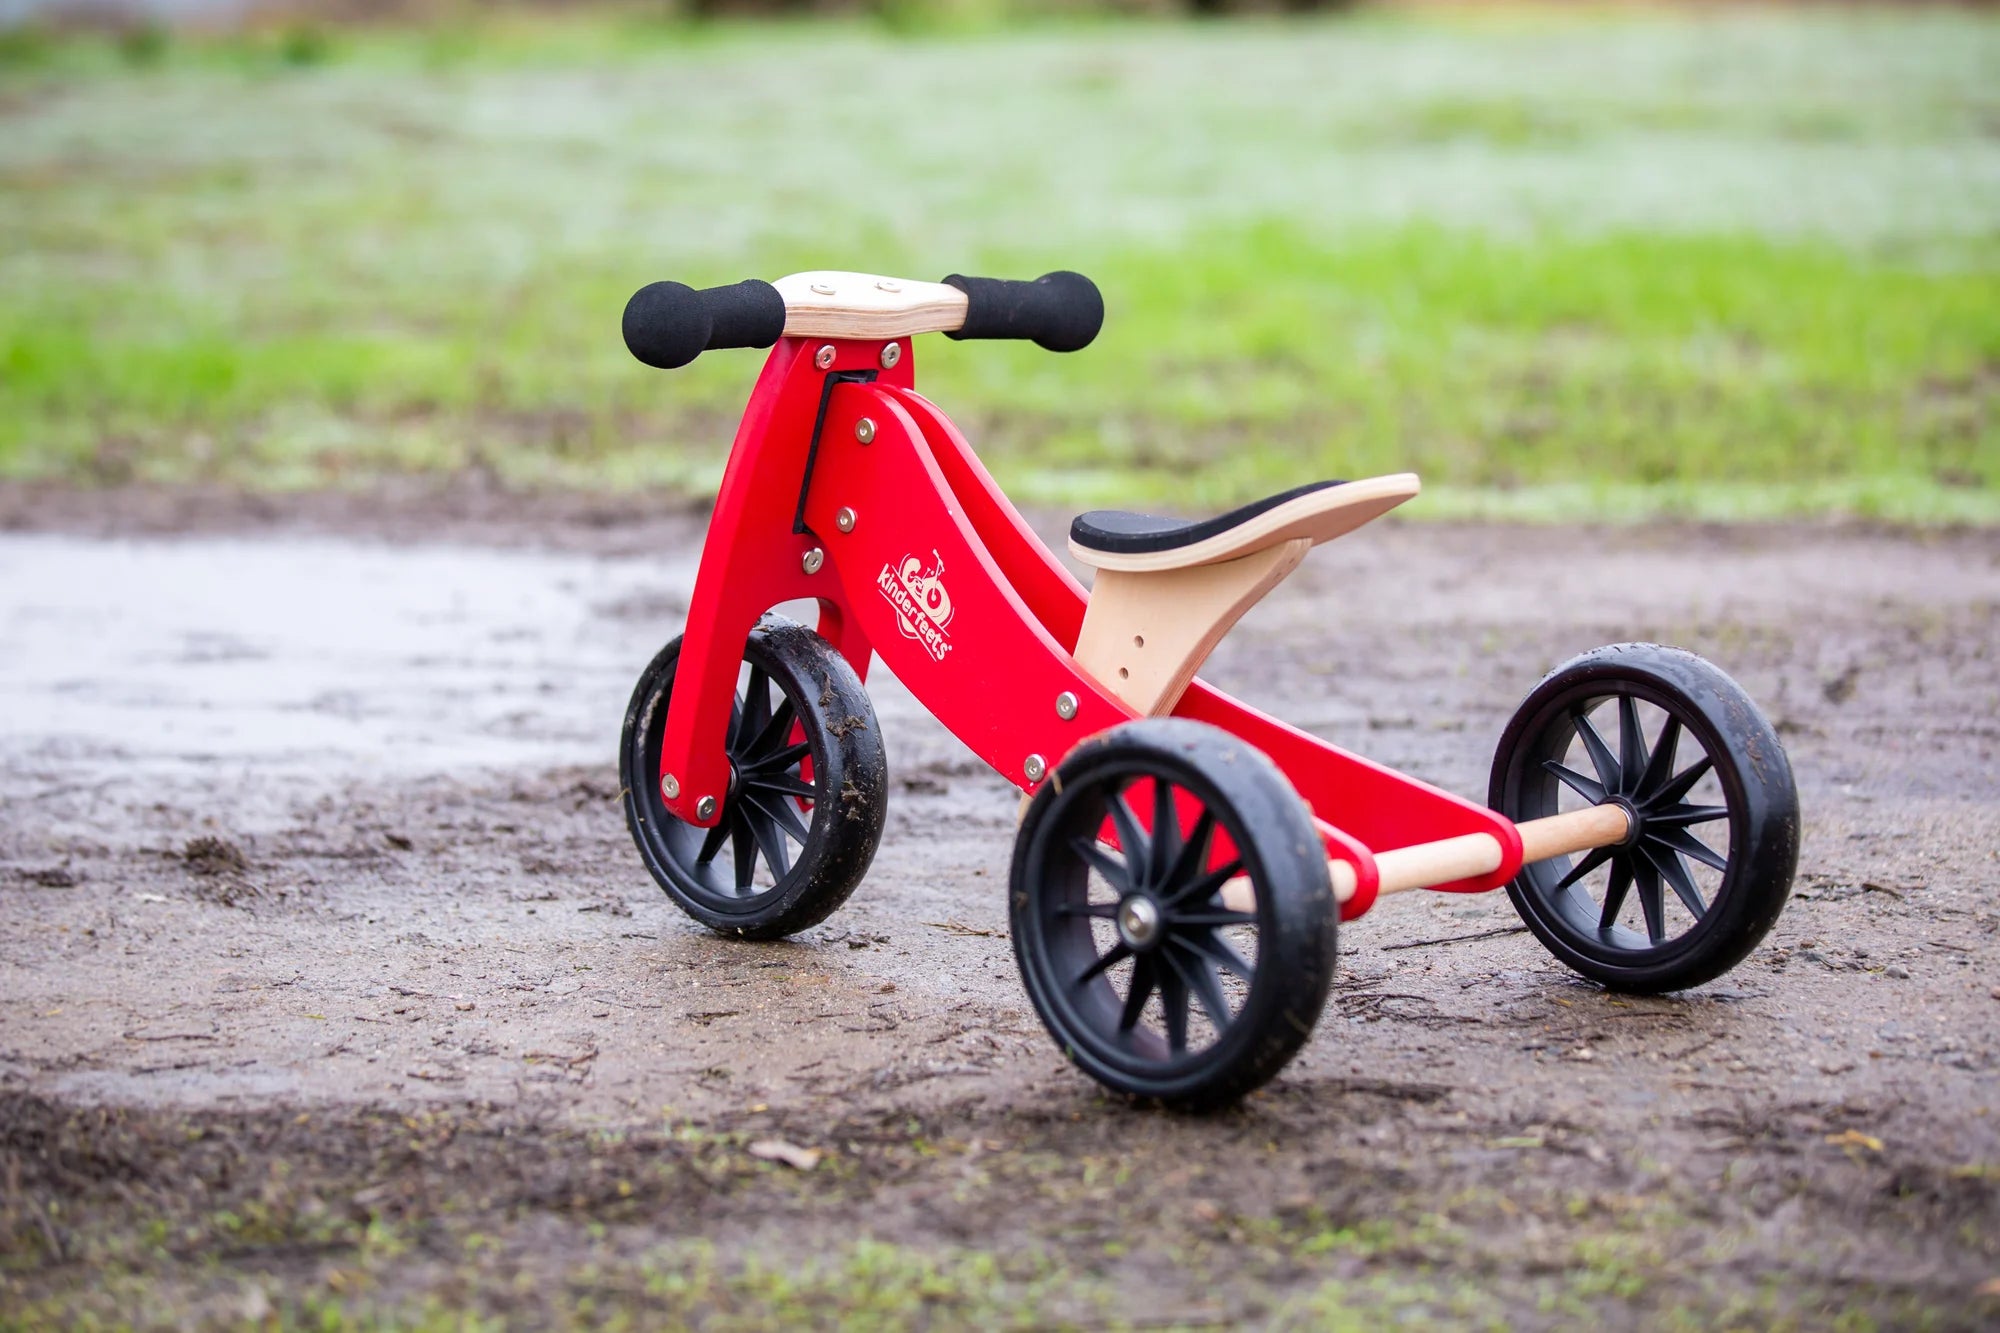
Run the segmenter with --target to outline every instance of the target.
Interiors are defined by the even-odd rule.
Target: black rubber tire
[[[887,766],[883,743],[868,697],[851,667],[813,630],[775,614],[765,616],[747,639],[745,656],[753,689],[760,675],[781,693],[754,728],[743,726],[747,700],[741,693],[729,730],[733,765],[788,705],[809,750],[813,777],[804,784],[800,759],[762,776],[811,788],[809,825],[796,817],[806,813],[798,800],[770,788],[752,788],[744,766],[723,803],[721,846],[701,858],[711,831],[684,822],[667,811],[659,791],[660,747],[681,644],[678,637],[661,650],[639,679],[626,713],[620,745],[620,779],[628,827],[651,876],[685,912],[720,933],[751,939],[779,939],[816,925],[837,909],[860,883],[878,846],[887,809]],[[780,852],[790,855],[785,822],[806,828],[798,853],[769,886],[737,893],[735,867],[747,863],[749,879],[759,857],[775,872],[765,839],[775,836]],[[715,859],[726,849],[731,856],[731,875],[718,878]],[[792,818],[770,808],[777,799],[786,802]]]
[[[1690,652],[1655,644],[1639,643],[1603,647],[1564,663],[1537,685],[1511,719],[1496,748],[1488,804],[1517,822],[1557,813],[1559,793],[1579,776],[1602,789],[1603,797],[1584,792],[1576,800],[1616,799],[1638,816],[1636,836],[1619,848],[1525,865],[1508,891],[1523,920],[1554,956],[1579,973],[1617,991],[1651,994],[1696,987],[1727,972],[1752,951],[1774,925],[1787,901],[1797,862],[1801,826],[1796,788],[1785,750],[1764,714],[1724,671]],[[1621,724],[1617,754],[1591,724],[1608,760],[1563,780],[1549,769],[1576,742],[1590,755],[1576,716],[1609,700]],[[1692,736],[1712,765],[1698,781],[1720,788],[1721,804],[1696,805],[1674,789],[1700,759],[1675,772],[1683,739]],[[1624,897],[1636,884],[1644,934],[1611,921],[1588,888],[1599,867],[1605,875],[1605,897]],[[1629,761],[1623,718],[1644,702],[1663,712],[1658,735],[1648,742],[1643,719],[1635,722],[1638,762]],[[1722,862],[1712,892],[1704,896],[1685,863],[1692,844]],[[1725,822],[1730,842],[1722,854],[1690,831]],[[1664,930],[1672,891],[1691,924],[1670,938]],[[1705,908],[1699,915],[1675,889],[1670,860]],[[1593,858],[1600,858],[1575,884],[1564,888],[1561,881]],[[1674,749],[1661,756],[1669,718],[1678,725]]]
[[[1147,718],[1111,729],[1078,745],[1036,793],[1019,830],[1011,869],[1010,910],[1014,951],[1031,1000],[1053,1039],[1077,1066],[1110,1090],[1196,1112],[1229,1105],[1272,1078],[1305,1043],[1325,1003],[1333,975],[1338,914],[1323,844],[1304,803],[1267,756],[1218,728],[1185,720]],[[1099,840],[1128,786],[1138,781],[1156,799],[1160,777],[1214,817],[1256,890],[1255,914],[1227,912],[1217,896],[1229,866],[1211,866],[1200,815],[1181,827],[1156,858],[1149,834],[1137,867]],[[1126,904],[1152,890],[1157,934],[1136,952],[1119,921]],[[1091,900],[1090,869],[1096,869],[1112,903]],[[1233,950],[1255,929],[1255,965]],[[1190,1022],[1201,1024],[1213,1039],[1195,1050]],[[1158,1031],[1144,1021],[1157,995],[1161,1017]],[[1122,996],[1114,977],[1129,957]],[[1172,1012],[1178,998],[1179,1051]],[[1142,976],[1148,989],[1131,1003]],[[1242,998],[1232,1013],[1229,990]],[[1216,1003],[1228,1021],[1214,1021]]]

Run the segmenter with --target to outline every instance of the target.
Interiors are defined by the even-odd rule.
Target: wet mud
[[[1453,1323],[1990,1326],[2000,1303],[2000,537],[1819,526],[1582,530],[1383,523],[1322,549],[1224,642],[1203,676],[1304,727],[1447,788],[1477,796],[1507,715],[1548,667],[1603,642],[1679,643],[1724,664],[1774,719],[1800,783],[1806,836],[1793,900],[1770,939],[1731,975],[1677,997],[1612,997],[1553,963],[1500,896],[1404,895],[1344,928],[1333,1002],[1300,1058],[1238,1111],[1192,1120],[1104,1097],[1052,1049],[1014,975],[1003,895],[1016,801],[885,672],[868,681],[890,756],[888,829],[867,882],[827,923],[777,945],[722,940],[678,914],[642,871],[619,814],[614,747],[630,682],[685,614],[703,520],[626,501],[445,495],[260,500],[179,493],[88,497],[12,489],[0,503],[0,1069],[0,1301],[28,1324],[131,1311],[140,1291],[167,1323],[234,1323],[327,1303],[405,1313],[441,1302],[559,1324],[626,1309],[724,1325],[769,1312],[771,1265],[844,1318],[842,1278],[864,1238],[934,1274],[916,1322],[1043,1322],[1321,1325],[1355,1310]]]

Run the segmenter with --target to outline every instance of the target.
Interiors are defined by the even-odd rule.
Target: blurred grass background
[[[1106,292],[1106,332],[1082,354],[922,339],[918,382],[958,418],[1016,498],[1062,505],[1121,500],[1216,505],[1316,477],[1417,469],[1433,488],[1428,513],[1747,516],[1839,512],[1923,522],[2000,520],[2000,20],[1961,9],[1387,7],[1226,21],[1027,15],[997,2],[905,2],[854,17],[700,22],[663,9],[447,10],[396,23],[267,22],[201,36],[141,25],[105,32],[22,24],[0,32],[0,474],[94,483],[207,481],[267,488],[358,484],[389,472],[484,469],[520,486],[713,488],[759,354],[712,353],[681,373],[648,372],[625,354],[616,325],[626,295],[659,276],[703,285],[824,266],[916,276],[1082,269]]]

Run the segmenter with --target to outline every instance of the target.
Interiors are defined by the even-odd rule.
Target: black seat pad
[[[1071,540],[1082,549],[1110,554],[1147,554],[1183,548],[1228,531],[1288,501],[1311,493],[1345,484],[1338,479],[1305,484],[1206,520],[1184,520],[1118,510],[1098,510],[1077,515],[1070,529]]]

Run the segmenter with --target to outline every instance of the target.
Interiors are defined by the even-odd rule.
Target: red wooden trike
[[[1308,1038],[1330,989],[1337,921],[1360,917],[1384,894],[1420,888],[1469,894],[1507,887],[1524,920],[1558,959],[1608,987],[1652,993],[1697,985],[1735,966],[1775,922],[1788,894],[1800,838],[1796,794],[1785,753],[1768,721],[1726,674],[1690,653],[1645,643],[1603,647],[1564,664],[1537,685],[1503,732],[1485,806],[1407,777],[1242,704],[1193,675],[1225,631],[1318,543],[1347,533],[1419,493],[1412,474],[1304,486],[1203,522],[1102,510],[1076,518],[1068,547],[1096,575],[1088,592],[1034,536],[946,415],[914,390],[913,335],[1031,339],[1056,352],[1090,343],[1104,317],[1097,288],[1073,272],[1024,283],[954,276],[938,284],[832,271],[700,291],[658,282],[635,294],[624,315],[627,346],[645,363],[670,369],[711,348],[772,346],[735,438],[704,549],[685,631],[646,667],[626,715],[620,755],[625,813],[647,869],[681,908],[715,930],[751,938],[783,937],[826,919],[866,873],[883,829],[888,787],[884,744],[862,683],[876,656],[965,744],[1026,794],[1009,883],[1012,944],[1032,1003],[1068,1057],[1109,1088],[1190,1108],[1228,1103],[1273,1076]],[[771,613],[804,598],[818,607],[812,629]]]

